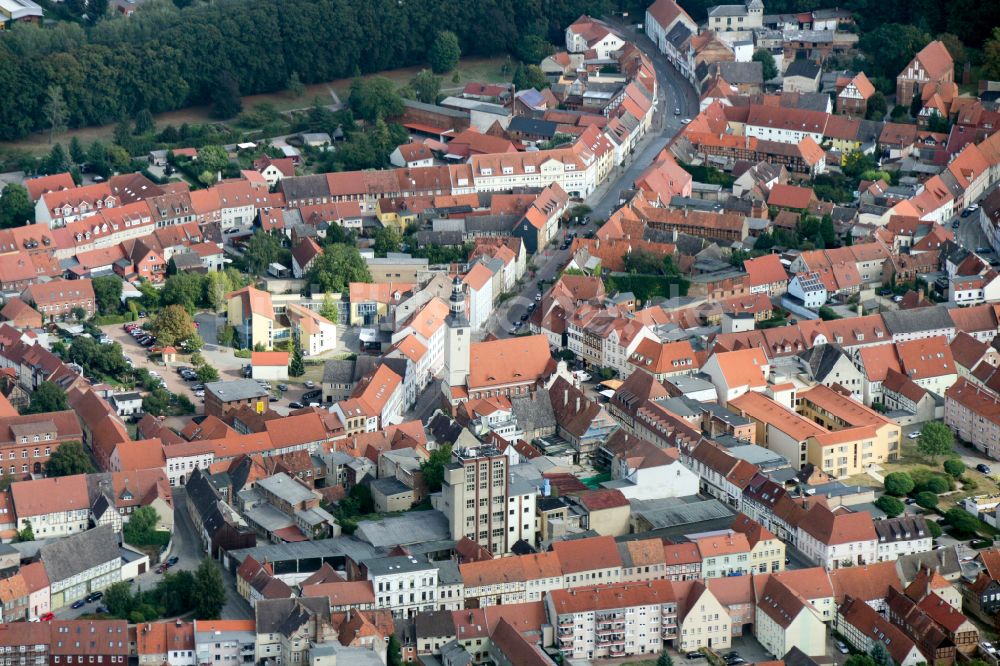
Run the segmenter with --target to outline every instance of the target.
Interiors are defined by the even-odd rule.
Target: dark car
[[[277,387],[278,390],[283,392],[288,390],[288,385],[286,384],[278,384]]]
[[[96,612],[96,613],[101,614],[105,614],[109,612],[108,608],[106,606],[102,605],[97,607]]]
[[[527,321],[529,317],[528,313],[521,315],[520,320],[523,321]]]
[[[960,223],[959,220],[955,220],[952,224],[952,229],[957,229],[960,227]]]
[[[75,601],[71,606],[71,608],[76,609],[82,608],[87,603],[82,599]]]
[[[173,566],[177,564],[179,560],[179,556],[173,556],[169,558],[166,561],[169,566]]]
[[[320,390],[312,390],[304,393],[302,397],[302,402],[309,402],[321,397],[323,392]]]
[[[689,652],[684,655],[688,659],[704,659],[705,655],[700,652]]]
[[[964,218],[968,217],[973,211],[967,208],[961,212],[961,217]]]
[[[294,409],[300,409],[304,407],[304,406],[301,402],[295,401],[291,401],[289,404],[289,408]]]
[[[194,391],[204,390],[205,388],[204,384],[202,382],[191,387]]]
[[[269,402],[277,402],[281,399],[279,397],[274,395],[270,395],[269,398]]]
[[[984,474],[991,474],[991,468],[985,464],[981,463],[976,465],[976,470]]]
[[[103,597],[103,592],[97,591],[88,595],[85,599],[88,603],[96,601]]]

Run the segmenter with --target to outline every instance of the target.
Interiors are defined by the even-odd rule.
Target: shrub
[[[978,482],[974,478],[966,476],[959,477],[959,482],[962,483],[963,489],[969,491],[975,490],[978,486]]]
[[[942,535],[943,531],[937,521],[931,520],[927,520],[926,522],[928,530],[932,537],[936,539]]]
[[[919,489],[920,495],[924,492],[929,492],[933,494],[941,494],[949,491],[949,484],[946,478],[941,475],[932,475],[927,478],[920,484]]]
[[[965,465],[959,458],[953,458],[945,461],[944,460],[943,467],[946,473],[953,477],[957,478],[961,476],[965,470]]]
[[[883,495],[876,500],[875,505],[884,512],[887,516],[891,518],[902,514],[905,509],[903,502],[896,498],[889,495]]]
[[[938,497],[935,493],[924,491],[917,494],[915,499],[918,505],[926,509],[934,509],[938,503]]]
[[[897,497],[906,495],[914,489],[915,485],[911,476],[905,472],[894,472],[887,475],[884,480],[884,485],[885,491],[889,494]]]

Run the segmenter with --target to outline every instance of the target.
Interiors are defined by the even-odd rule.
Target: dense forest
[[[463,54],[485,56],[509,52],[518,41],[535,34],[561,44],[564,27],[583,12],[599,16],[608,9],[605,0],[222,0],[179,7],[166,0],[150,0],[131,19],[105,19],[88,28],[67,21],[44,28],[18,25],[0,38],[0,140],[14,139],[47,127],[46,106],[50,86],[61,87],[69,127],[116,122],[146,109],[155,113],[209,102],[213,88],[234,82],[242,95],[277,91],[286,88],[294,76],[306,84],[423,63],[438,31],[449,30],[458,35]]]

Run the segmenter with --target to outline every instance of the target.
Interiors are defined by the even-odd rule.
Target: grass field
[[[280,112],[311,107],[317,97],[321,98],[328,104],[334,104],[333,92],[345,103],[352,79],[346,78],[308,86],[302,95],[296,96],[287,91],[243,97],[243,108],[248,110],[261,103],[272,103]],[[501,70],[507,58],[493,58],[466,58],[461,60],[456,71],[442,77],[442,93],[449,94],[460,91],[468,82],[477,81],[491,83],[511,80]],[[176,128],[185,123],[191,124],[212,121],[209,106],[196,106],[156,115],[155,120],[158,129],[172,123]],[[86,145],[97,139],[110,142],[115,124],[74,129],[56,136],[54,141],[67,146],[74,136]],[[0,142],[0,154],[10,150],[24,150],[38,155],[47,153],[51,148],[48,132],[34,134],[14,142]],[[422,67],[411,67],[382,72],[369,76],[383,76],[403,87]],[[452,83],[453,74],[458,73],[459,83]]]

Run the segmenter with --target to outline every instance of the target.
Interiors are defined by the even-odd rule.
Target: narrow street
[[[626,166],[616,168],[615,175],[597,187],[584,203],[591,208],[591,222],[586,225],[562,228],[557,237],[561,242],[570,230],[582,236],[595,230],[598,223],[606,220],[619,206],[620,191],[631,187],[636,179],[652,162],[655,157],[684,126],[682,120],[697,115],[699,104],[694,88],[658,51],[645,34],[636,30],[634,26],[626,26],[610,19],[608,23],[618,28],[652,60],[658,79],[658,97],[650,129],[639,142],[634,153],[626,159]],[[534,280],[526,280],[520,291],[497,307],[487,323],[487,331],[500,338],[510,337],[515,331],[513,325],[525,316],[540,290],[537,283],[551,281],[567,261],[569,252],[558,247],[550,247],[536,254],[530,263],[536,267]]]

